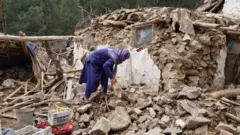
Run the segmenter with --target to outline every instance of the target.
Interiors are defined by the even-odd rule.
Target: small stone
[[[130,116],[132,120],[138,120],[138,118],[137,114],[131,114]]]
[[[187,42],[191,40],[191,37],[187,34],[185,34],[182,40],[184,41],[188,41]]]
[[[192,46],[197,49],[202,49],[203,47],[203,46],[199,41],[195,40],[193,40],[192,42],[191,40],[190,46]]]
[[[75,114],[75,120],[78,120],[80,115],[77,111]]]
[[[88,105],[81,106],[81,107],[77,109],[77,111],[83,114],[84,113],[93,106],[91,105],[93,104],[86,104]]]
[[[147,121],[147,116],[141,116],[138,120],[139,123],[143,123],[146,119]]]
[[[235,135],[239,134],[238,133],[236,128],[232,126],[222,123],[219,123],[215,129],[219,131],[224,130],[229,132]]]
[[[79,130],[73,131],[72,135],[81,135],[82,131],[81,129]],[[75,128],[74,127],[74,129],[75,129]]]
[[[142,112],[140,109],[136,108],[134,108],[134,112],[138,115],[140,115]]]
[[[92,135],[107,135],[111,128],[110,121],[103,117],[101,119],[97,121],[97,122],[94,126],[90,132]]]
[[[7,79],[3,81],[2,86],[6,88],[15,88],[15,85],[13,80],[11,79]]]
[[[129,131],[124,135],[135,135],[135,131]]]
[[[161,118],[161,122],[166,124],[170,121],[170,117],[166,115],[165,115]]]
[[[182,128],[183,130],[186,126],[186,122],[184,120],[180,119],[179,119],[177,120],[176,121],[176,125]]]
[[[182,133],[182,130],[180,128],[174,127],[169,127],[171,128],[167,128],[162,132],[165,134],[178,134]]]
[[[142,134],[145,135],[160,135],[162,131],[162,129],[158,127],[157,127],[153,129],[148,131],[149,132]]]
[[[152,118],[156,117],[156,113],[153,108],[149,108],[149,111]]]
[[[220,133],[220,135],[233,135],[233,134],[227,131],[223,130],[221,130]]]
[[[237,132],[240,133],[240,126],[237,127]]]
[[[199,114],[200,114],[204,116],[208,116],[209,114],[209,112],[205,109],[199,109]]]
[[[235,110],[237,117],[240,117],[240,107],[236,107]]]
[[[81,114],[80,121],[83,122],[90,122],[90,116],[87,114],[83,114],[82,116]]]
[[[204,125],[206,125],[210,123],[211,121],[208,119],[204,117],[196,116],[194,117],[190,117],[187,124],[187,128],[190,129],[195,129]]]
[[[130,125],[131,121],[131,119],[128,113],[125,109],[125,108],[118,106],[115,109],[115,111],[111,113],[108,117],[108,121],[109,120],[111,124],[111,128],[113,131],[117,131],[125,129]]]
[[[195,130],[195,134],[198,135],[202,135],[207,133],[208,131],[208,125],[203,125],[205,126],[200,127]]]
[[[108,106],[113,109],[115,109],[116,105],[116,101],[111,99],[109,102]]]
[[[116,103],[117,106],[126,107],[126,104],[121,100],[117,100]]]
[[[149,126],[149,129],[152,129],[158,125],[158,123],[159,119],[157,118],[156,118],[152,120]]]
[[[79,129],[79,127],[78,122],[74,121],[73,124],[73,128],[75,129]]]
[[[172,38],[171,40],[174,45],[176,45],[178,41],[176,38]]]
[[[84,123],[80,123],[79,126],[81,128],[86,128],[86,125]]]
[[[211,45],[211,40],[210,36],[206,35],[202,35],[204,36],[200,36],[199,39],[200,42],[206,45]]]
[[[131,88],[130,91],[132,93],[133,93],[137,90],[135,88]]]

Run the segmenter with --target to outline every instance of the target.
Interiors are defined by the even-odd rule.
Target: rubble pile
[[[239,95],[235,100],[223,97],[219,99],[210,98],[206,95],[204,90],[198,87],[192,87],[186,86],[181,90],[172,89],[167,92],[156,94],[154,90],[149,89],[145,86],[132,86],[127,88],[123,92],[123,98],[119,99],[115,96],[113,91],[108,91],[108,96],[107,107],[103,97],[96,100],[97,95],[101,94],[101,92],[95,94],[91,100],[96,102],[86,103],[83,105],[73,105],[74,115],[74,127],[78,130],[73,133],[78,134],[88,134],[92,133],[94,135],[108,134],[119,135],[149,135],[174,134],[197,135],[208,134],[215,135],[222,134],[226,132],[234,135],[240,133],[239,128]]]
[[[94,19],[90,27],[75,32],[76,35],[80,35],[82,39],[72,45],[61,51],[55,52],[49,47],[50,42],[45,42],[45,48],[37,48],[42,51],[37,53],[36,57],[32,58],[33,66],[33,70],[37,84],[30,83],[30,79],[25,82],[13,80],[5,80],[2,84],[9,93],[2,93],[1,111],[2,117],[16,119],[16,117],[7,113],[16,108],[36,108],[35,115],[38,122],[46,118],[46,107],[52,103],[59,102],[60,106],[69,106],[73,111],[73,126],[76,131],[72,134],[83,134],[103,135],[107,134],[120,135],[150,135],[173,134],[197,135],[206,134],[236,135],[240,133],[239,126],[240,119],[239,113],[240,99],[238,95],[239,88],[233,86],[229,86],[227,91],[219,91],[215,93],[207,93],[213,90],[218,90],[224,86],[224,67],[226,56],[226,40],[227,36],[239,34],[239,26],[237,21],[224,17],[220,15],[196,12],[184,9],[162,8],[154,7],[156,8],[131,9],[121,9]],[[82,60],[86,57],[87,53],[80,49],[81,47],[88,48],[93,45],[107,45],[105,44],[121,48],[125,48],[131,45],[134,48],[148,48],[149,52],[152,58],[161,71],[163,91],[157,91],[149,88],[143,84],[139,85],[133,85],[122,88],[122,97],[118,98],[110,87],[107,95],[102,94],[101,89],[93,94],[89,102],[83,101],[84,89],[84,85],[78,85],[78,80],[81,69],[76,68],[76,61]],[[152,25],[152,40],[148,45],[136,46],[136,38],[134,35],[136,28]]]
[[[146,26],[150,24],[154,24],[152,41],[148,47],[149,52],[156,64],[162,72],[162,77],[163,89],[168,90],[172,88],[178,89],[182,84],[186,84],[190,86],[195,86],[203,88],[222,89],[224,82],[224,66],[220,63],[225,63],[226,51],[226,35],[237,33],[239,25],[237,21],[216,14],[196,12],[184,9],[162,8],[145,8],[143,9],[122,9],[99,17],[92,21],[92,26],[75,32],[75,34],[82,36],[82,45],[87,48],[92,39],[90,41],[90,36],[93,32],[95,36],[94,43],[99,45],[103,45],[107,44],[111,46],[120,47],[135,46],[134,42],[135,38],[134,37],[135,27]],[[219,71],[221,75],[217,74]]]

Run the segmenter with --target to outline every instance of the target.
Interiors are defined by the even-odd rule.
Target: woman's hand
[[[111,80],[111,84],[114,85],[117,81],[115,77],[114,76]]]

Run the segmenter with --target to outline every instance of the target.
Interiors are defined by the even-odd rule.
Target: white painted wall
[[[130,59],[124,62],[118,66],[117,79],[121,86],[127,86],[133,84],[139,84],[143,83],[147,85],[150,89],[151,88],[155,90],[158,90],[161,76],[161,72],[158,68],[157,65],[155,65],[153,60],[148,53],[148,49],[145,49],[140,52],[137,52],[136,49],[129,49],[131,54],[131,55]],[[108,47],[107,45],[105,46],[99,46],[97,49]]]
[[[213,85],[212,86],[213,90],[220,90],[224,88],[225,82],[225,66],[227,54],[227,50],[225,49],[221,49],[220,52],[220,54],[217,59],[217,64],[218,64],[216,73],[214,75]]]
[[[240,19],[240,0],[225,0],[224,6],[223,9],[223,14],[228,17],[231,17],[235,19]]]

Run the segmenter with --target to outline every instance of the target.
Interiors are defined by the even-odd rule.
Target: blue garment
[[[3,128],[1,129],[2,131],[2,135],[16,135],[16,134],[13,129],[9,128]]]
[[[114,63],[113,59],[109,56],[108,51],[108,49],[101,49],[95,51],[91,54],[88,57],[85,62],[84,67],[82,73],[80,77],[79,83],[82,84],[82,83],[86,83],[85,97],[88,98],[90,97],[91,93],[95,92],[97,90],[100,81],[103,88],[103,92],[106,93],[107,93],[108,85],[108,78],[113,78],[115,74],[113,71],[113,67]]]
[[[27,46],[33,56],[36,55],[37,51],[35,48],[36,45],[34,44],[28,43]]]

